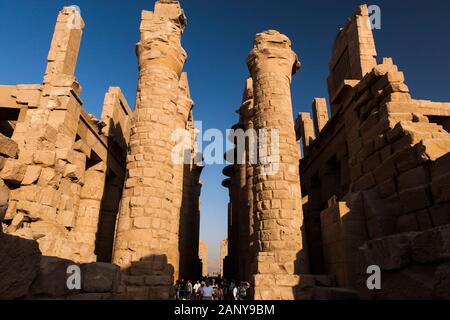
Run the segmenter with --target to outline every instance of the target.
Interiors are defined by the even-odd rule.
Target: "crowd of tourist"
[[[248,291],[251,285],[247,282],[240,282],[238,283],[233,280],[229,283],[226,279],[214,278],[206,279],[202,281],[198,281],[194,284],[188,280],[180,280],[176,282],[176,300],[226,300],[230,301],[235,300],[248,300]]]

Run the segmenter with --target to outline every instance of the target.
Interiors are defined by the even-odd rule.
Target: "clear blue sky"
[[[309,111],[313,97],[327,96],[326,80],[332,43],[339,28],[359,5],[360,1],[304,1],[292,0],[278,1],[256,0],[181,0],[188,19],[188,25],[182,43],[190,56],[184,70],[189,73],[191,92],[196,104],[195,115],[197,120],[202,120],[204,129],[210,128],[227,129],[237,121],[237,116],[234,112],[240,105],[244,83],[248,73],[245,60],[252,45],[254,34],[267,29],[277,29],[290,37],[302,63],[302,69],[294,78],[292,89],[293,94],[294,112]],[[137,85],[137,67],[134,47],[139,38],[140,10],[153,10],[153,0],[27,0],[0,0],[0,84],[41,83],[45,67],[45,63],[57,13],[65,5],[77,4],[81,9],[86,25],[76,74],[84,89],[82,95],[87,112],[100,115],[104,95],[109,86],[120,86],[124,92],[130,105],[134,105]],[[445,0],[411,1],[389,1],[368,2],[379,5],[382,10],[382,29],[375,32],[379,57],[391,56],[405,74],[407,83],[416,98],[450,102],[450,2]],[[205,168],[203,177],[204,185],[202,197],[202,238],[208,242],[210,254],[210,265],[217,267],[220,241],[226,238],[226,226],[228,194],[220,185],[223,178],[220,165]]]

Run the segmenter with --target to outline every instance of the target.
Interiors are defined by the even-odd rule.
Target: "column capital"
[[[264,32],[256,34],[253,47],[248,57],[247,62],[249,70],[252,75],[261,72],[284,72],[289,78],[299,70],[301,64],[296,54],[291,48],[291,40],[285,35],[275,30],[269,30]]]
[[[152,67],[165,68],[174,71],[180,78],[184,64],[187,59],[187,54],[181,45],[181,36],[185,29],[187,19],[178,1],[170,0],[161,0],[156,2],[154,11],[142,11],[140,28],[141,34],[140,42],[137,45],[137,54],[139,58],[139,66],[141,71]]]

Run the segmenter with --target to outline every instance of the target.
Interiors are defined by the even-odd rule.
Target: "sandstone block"
[[[412,249],[413,257],[414,261],[421,263],[438,262],[443,261],[450,260],[450,225],[447,226],[436,228],[422,233],[416,236],[412,243]]]
[[[436,282],[434,286],[433,293],[433,299],[438,300],[450,300],[450,264],[446,264],[441,266],[440,266],[436,272],[435,276]]]
[[[397,232],[402,233],[419,231],[419,225],[416,213],[411,213],[413,214],[408,214],[398,217],[397,222]]]
[[[430,205],[430,200],[428,195],[429,193],[428,186],[420,186],[415,188],[406,190],[407,191],[400,192],[399,196],[402,204],[403,211],[405,214],[408,213],[426,208]]]
[[[362,191],[367,190],[374,186],[376,183],[374,176],[372,173],[368,173],[359,179],[354,183],[354,190],[358,191]]]
[[[42,169],[41,166],[35,166],[29,165],[31,166],[27,166],[26,171],[24,178],[22,182],[22,185],[29,185],[33,184],[39,179],[41,172]]]
[[[8,207],[9,201],[9,190],[6,185],[5,186],[1,180],[0,181],[0,223],[2,222],[4,217],[5,217]]]
[[[147,229],[151,228],[152,224],[152,218],[146,217],[139,217],[134,219],[134,224],[133,222],[134,227],[138,228],[139,229]]]
[[[420,232],[421,231],[425,231],[433,228],[433,225],[429,211],[426,209],[424,210],[422,210],[416,213],[417,220]]]
[[[39,203],[32,202],[28,201],[19,201],[17,204],[17,211],[23,212],[26,217],[32,220],[42,220],[52,222],[56,221],[56,208],[43,205]]]
[[[7,159],[3,168],[1,172],[0,173],[0,178],[1,178],[7,183],[16,185],[21,183],[25,176],[26,170],[26,165],[23,164],[17,160],[13,159]]]
[[[81,192],[81,198],[83,199],[102,200],[104,194],[105,178],[105,173],[97,171],[89,170],[85,172],[84,178],[85,182]]]
[[[30,294],[35,298],[39,297],[46,298],[59,298],[78,293],[78,290],[69,290],[67,287],[67,271],[68,267],[76,264],[72,261],[53,257],[48,257],[42,256],[38,273],[38,274],[30,289]]]
[[[25,218],[23,213],[18,213],[20,214],[16,214],[13,219],[10,226],[8,227],[7,232],[8,233],[13,233],[15,232],[22,227],[23,223]]]
[[[6,161],[6,158],[2,156],[0,156],[0,171],[2,170]]]
[[[395,177],[397,174],[397,170],[395,164],[395,157],[391,157],[386,160],[386,161],[382,162],[380,166],[377,167],[374,171],[375,181],[376,179],[377,183],[381,183],[387,180],[388,179]]]
[[[450,174],[445,176],[439,177],[433,180],[431,186],[433,197],[436,203],[441,203],[449,201],[450,201]]]
[[[145,284],[145,276],[139,276],[123,275],[122,277],[123,281],[126,285],[133,286],[144,286]]]
[[[395,154],[394,156],[396,160],[396,164],[397,168],[400,173],[405,172],[414,168],[418,166],[418,158],[416,152],[416,150],[412,148],[408,148]]]
[[[39,270],[39,265],[41,257],[41,253],[38,245],[36,241],[26,240],[21,238],[0,233],[0,300],[10,300],[24,297],[27,293],[35,278]]]
[[[389,300],[393,301],[402,300],[410,300],[414,301],[421,300],[431,300],[432,296],[433,288],[435,282],[434,278],[435,272],[435,267],[426,265],[412,265],[404,269],[396,271],[383,272],[381,276],[382,278],[382,290],[376,291],[372,299],[379,300]],[[362,280],[364,283],[368,280],[366,274]],[[363,289],[367,290],[367,287]]]
[[[418,148],[418,154],[422,159],[434,161],[444,156],[449,152],[450,148],[450,139],[426,139],[422,140]]]
[[[7,137],[0,133],[0,155],[2,155],[11,158],[16,158],[19,150],[18,145],[15,141]]]
[[[73,150],[81,152],[84,154],[88,157],[92,156],[91,155],[91,149],[83,140],[79,140],[77,141],[76,141],[73,147]]]
[[[391,196],[397,192],[397,187],[394,179],[388,179],[383,183],[378,185],[377,190],[378,188],[378,193],[381,199],[387,198]]]
[[[65,227],[70,228],[74,227],[75,223],[75,212],[73,211],[62,211],[60,210],[56,216],[56,222],[60,225]]]
[[[404,173],[399,176],[398,179],[399,190],[400,192],[405,190],[419,186],[424,185],[428,182],[428,174],[426,169],[423,165],[419,167],[415,168]]]
[[[5,214],[4,219],[7,220],[13,220],[16,214],[17,202],[15,201],[10,201]]]
[[[430,213],[432,221],[434,226],[437,227],[445,225],[450,224],[450,203],[445,204],[437,206],[430,208]]]
[[[149,293],[149,289],[146,287],[127,286],[126,289],[126,295],[131,297],[135,299],[148,299]]]
[[[56,173],[54,169],[50,168],[42,168],[38,182],[38,185],[43,186],[51,185],[56,184],[61,177]]]
[[[63,177],[66,178],[67,178],[74,182],[79,182],[84,181],[84,168],[80,168],[79,166],[72,164],[67,164],[64,171]]]
[[[412,261],[412,251],[411,247],[412,241],[417,235],[417,233],[406,233],[369,241],[359,248],[362,260],[361,271],[365,271],[369,265],[378,265],[383,270],[389,271],[392,270],[399,270],[409,265]]]
[[[41,165],[49,167],[54,165],[55,163],[56,157],[56,153],[53,151],[36,151],[33,156],[33,162],[36,164],[41,164]]]
[[[157,276],[146,276],[145,279],[145,284],[149,286],[171,286],[173,281],[171,276],[167,275],[163,276],[164,275],[159,275]]]
[[[438,177],[443,176],[448,174],[448,169],[450,166],[450,153],[449,153],[444,156],[431,163],[430,168],[432,180]]]
[[[116,285],[118,285],[119,276],[120,272],[120,268],[116,265],[104,263],[93,263],[89,264],[83,265],[81,269],[82,273],[82,288],[84,292],[91,293],[104,293],[112,291]]]
[[[175,295],[175,290],[171,287],[149,287],[149,294],[148,299],[155,300],[168,300],[172,299]]]

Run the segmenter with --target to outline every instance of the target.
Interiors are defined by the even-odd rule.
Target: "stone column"
[[[97,262],[97,257],[95,250],[97,237],[99,230],[99,225],[102,201],[104,196],[106,176],[106,164],[101,162],[85,171],[85,182],[81,190],[79,206],[78,212],[75,220],[75,224],[72,236],[79,243],[83,243],[84,245],[80,253],[81,262]]]
[[[172,153],[175,143],[172,139],[172,134],[177,127],[179,84],[183,66],[187,56],[181,45],[181,35],[184,30],[186,19],[178,1],[161,0],[156,2],[154,12],[142,11],[141,39],[137,46],[137,52],[139,63],[139,75],[138,92],[131,133],[129,153],[127,158],[127,178],[120,211],[114,253],[114,262],[123,268],[128,268],[132,262],[143,260],[153,256],[166,256],[169,266],[167,270],[174,269],[173,277],[178,277],[179,253],[180,187],[176,185],[180,181],[176,176],[178,172],[175,164],[172,160]]]
[[[315,98],[312,104],[314,125],[318,134],[320,133],[327,123],[329,119],[329,118],[326,99],[324,98]]]
[[[196,189],[196,183],[193,170],[194,160],[195,131],[193,115],[193,102],[190,96],[187,73],[183,73],[180,80],[179,87],[179,95],[177,103],[178,108],[176,120],[177,124],[177,128],[186,130],[189,135],[189,139],[188,144],[183,151],[184,164],[180,166],[176,166],[175,176],[178,181],[177,187],[182,188],[181,193],[182,197],[177,204],[181,207],[180,214],[179,245],[180,257],[180,278],[185,279],[193,279],[194,269],[193,270],[194,261],[197,256],[198,248],[194,238],[197,233],[195,217],[196,213],[195,205]]]
[[[311,117],[310,113],[306,112],[302,113],[299,113],[298,116],[296,125],[300,134],[300,136],[303,141],[303,145],[305,149],[310,146],[310,144],[314,141],[315,137],[314,125],[312,120]]]
[[[279,153],[276,147],[272,146],[264,153],[268,160],[273,156],[280,155],[279,160],[272,160],[270,164],[264,164],[264,154],[260,152],[260,158],[254,168],[255,182],[254,189],[255,205],[253,217],[253,226],[256,237],[252,245],[252,280],[254,288],[254,296],[255,300],[278,299],[294,299],[294,289],[299,280],[298,273],[301,267],[307,267],[302,246],[301,231],[303,219],[301,203],[301,194],[299,180],[299,151],[295,135],[290,88],[292,74],[298,69],[300,64],[295,53],[291,49],[291,41],[285,36],[276,31],[271,30],[256,35],[253,48],[248,59],[248,64],[254,83],[254,128],[259,131],[263,129],[268,130],[268,145],[271,145],[272,134],[279,134]],[[267,173],[267,167],[273,169]]]
[[[243,237],[242,252],[244,259],[242,267],[242,279],[247,281],[251,278],[250,263],[250,242],[253,235],[253,178],[253,166],[252,161],[256,153],[255,151],[256,143],[256,135],[253,135],[253,101],[253,83],[252,78],[248,78],[245,86],[242,105],[239,111],[240,113],[240,121],[246,133],[245,150],[245,162],[242,166],[246,169],[241,171],[245,175],[241,178],[243,185],[242,193],[243,195],[242,206],[244,209],[242,213],[243,217],[245,232],[245,237]]]

